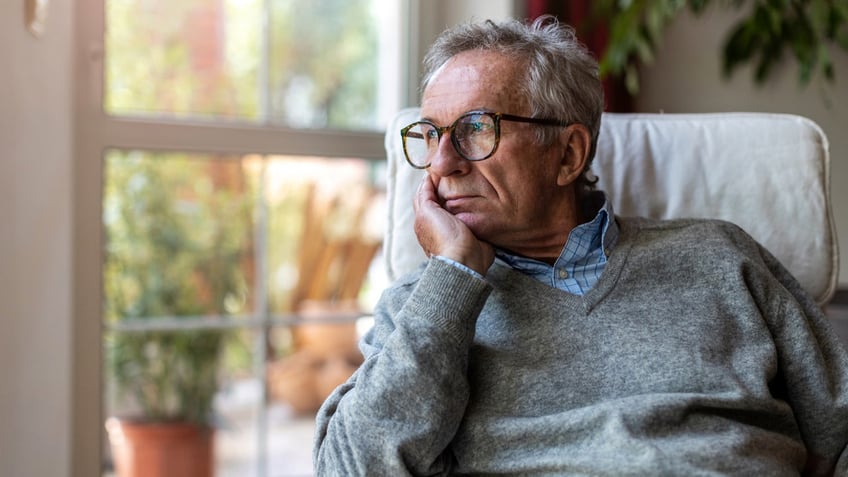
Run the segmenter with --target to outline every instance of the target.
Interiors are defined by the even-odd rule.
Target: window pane
[[[217,477],[248,477],[258,475],[259,421],[262,405],[262,384],[255,371],[256,332],[215,330],[155,332],[108,332],[104,338],[104,355],[107,361],[105,381],[106,385],[104,400],[106,415],[121,417],[120,427],[114,419],[107,421],[109,444],[104,453],[113,464],[113,470],[107,469],[104,475],[110,477],[123,469],[122,453],[132,448],[136,459],[152,463],[161,462],[160,454],[168,455],[170,469],[179,468],[173,459],[181,454],[193,461],[188,465],[211,464]],[[178,413],[182,405],[190,412],[205,411],[208,415],[201,420],[210,424],[211,429],[200,442],[200,451],[195,449],[194,437],[204,434],[185,432],[184,423],[159,421],[153,431],[159,435],[159,443],[142,440],[151,429],[139,426],[138,416],[151,406],[167,413]],[[289,437],[299,429],[278,429],[280,437]],[[169,423],[178,434],[171,438],[166,437]]]
[[[265,172],[265,194],[268,206],[268,275],[270,310],[276,314],[297,313],[314,306],[355,311],[368,310],[373,299],[372,284],[376,274],[368,274],[380,248],[384,224],[383,190],[384,164],[356,159],[331,159],[275,156],[268,159]]]
[[[142,417],[161,420],[212,418],[216,476],[299,476],[311,474],[311,447],[315,410],[333,388],[348,378],[361,360],[357,347],[359,318],[367,314],[385,282],[379,251],[384,224],[383,189],[384,163],[365,160],[256,155],[234,156],[109,150],[104,158],[103,227],[105,239],[103,281],[105,415]],[[174,450],[185,446],[182,438],[169,446]]]
[[[272,120],[297,127],[364,128],[383,128],[385,123],[378,110],[380,100],[391,98],[393,85],[399,84],[397,73],[399,63],[390,61],[388,55],[397,48],[398,15],[386,15],[386,10],[397,9],[397,3],[374,0],[324,0],[307,2],[296,0],[271,0],[270,81],[271,112]]]
[[[165,116],[210,116],[237,117],[254,120],[259,118],[259,96],[261,36],[261,0],[221,1],[195,0],[106,0],[106,68],[105,111],[116,114],[149,114]]]
[[[286,406],[272,401],[268,409],[268,449],[266,461],[267,473],[268,477],[304,477],[313,475],[312,460],[312,445],[315,429],[315,414],[300,414],[294,413]]]
[[[357,159],[332,159],[291,156],[255,156],[229,157],[111,150],[106,156],[103,219],[106,242],[104,270],[105,320],[113,324],[121,320],[192,316],[243,315],[265,311],[256,309],[256,267],[267,270],[267,309],[273,314],[291,314],[317,303],[331,304],[334,308],[367,312],[383,285],[379,253],[384,225],[384,163]],[[265,250],[257,256],[256,235],[265,237]]]
[[[253,310],[254,223],[253,215],[256,178],[252,177],[248,159],[198,156],[174,153],[147,153],[135,151],[110,151],[106,156],[103,215],[106,243],[104,271],[105,302],[104,318],[108,323],[129,319],[157,319],[173,317],[245,314]]]
[[[215,401],[214,412],[216,455],[215,477],[258,476],[257,456],[261,445],[259,430],[262,415],[261,410],[264,405],[262,384],[258,370],[260,347],[265,345],[259,330],[241,329],[229,333],[221,360],[221,373]]]
[[[189,118],[226,118],[301,128],[372,130],[383,128],[390,114],[398,109],[400,96],[399,3],[376,0],[319,0],[307,2],[298,0],[146,0],[106,0],[106,67],[105,110],[110,114]]]

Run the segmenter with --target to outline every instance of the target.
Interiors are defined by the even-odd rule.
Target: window
[[[399,54],[400,36],[398,3],[369,0],[324,0],[313,2],[290,0],[187,0],[165,1],[106,0],[106,55],[104,107],[108,113],[121,115],[238,120],[300,128],[379,130],[398,106],[400,82]]]
[[[82,34],[89,47],[89,83],[82,83],[81,164],[82,207],[97,209],[96,217],[82,212],[79,224],[96,224],[101,233],[83,232],[89,257],[101,257],[96,282],[101,284],[102,302],[88,308],[102,330],[102,405],[95,405],[103,421],[112,416],[214,417],[214,469],[217,476],[277,476],[310,475],[314,403],[357,365],[350,339],[380,288],[379,257],[383,164],[382,127],[403,102],[405,2],[370,0],[146,0],[83,0]],[[113,453],[103,434],[103,475],[113,475]]]

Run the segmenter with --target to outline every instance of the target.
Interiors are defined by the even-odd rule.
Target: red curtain
[[[602,22],[590,22],[591,8],[591,0],[526,0],[527,13],[529,18],[534,19],[544,14],[550,14],[556,16],[559,20],[572,26],[576,29],[580,39],[599,60],[607,46],[608,36],[606,25]],[[632,101],[623,84],[619,79],[604,78],[603,84],[606,100],[606,112],[632,112]]]

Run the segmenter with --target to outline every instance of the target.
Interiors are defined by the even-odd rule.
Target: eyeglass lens
[[[497,143],[497,134],[495,120],[491,115],[479,113],[470,113],[460,117],[449,127],[444,129],[450,131],[452,144],[463,158],[474,161],[484,159],[490,155]],[[437,150],[442,133],[438,128],[428,122],[419,122],[413,124],[405,133],[404,138],[406,155],[411,164],[417,167],[426,167]]]

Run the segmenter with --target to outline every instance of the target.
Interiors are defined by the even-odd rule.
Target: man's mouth
[[[444,207],[449,210],[459,208],[476,198],[476,196],[472,195],[451,195],[442,199]]]

